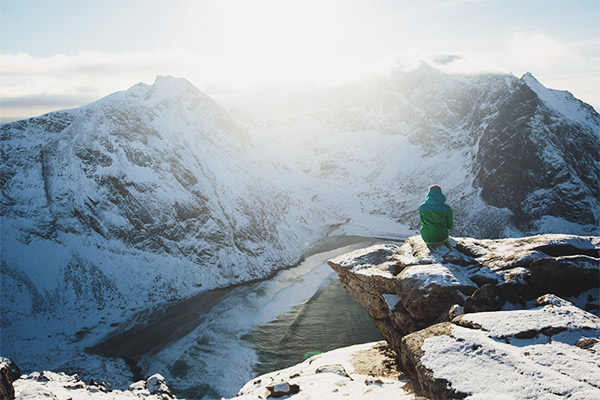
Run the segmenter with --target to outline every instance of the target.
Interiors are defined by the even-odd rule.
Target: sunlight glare
[[[222,50],[226,52],[225,56],[234,64],[233,68],[241,81],[249,79],[257,83],[297,83],[303,81],[321,81],[329,79],[342,64],[338,59],[340,44],[343,28],[334,3],[309,0],[300,2],[268,0],[249,1],[237,0],[221,1],[220,23],[225,33]]]

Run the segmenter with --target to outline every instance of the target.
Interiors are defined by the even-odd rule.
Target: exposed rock
[[[547,294],[542,296],[541,296],[536,299],[536,304],[540,306],[550,305],[559,306],[569,305],[571,303],[553,294]]]
[[[431,337],[446,335],[450,335],[452,331],[452,323],[443,323],[437,324],[406,336],[402,340],[399,355],[400,364],[403,370],[413,378],[413,385],[418,384],[419,392],[431,398],[438,398],[443,395],[446,398],[463,398],[467,395],[449,389],[449,381],[433,377],[435,372],[427,368],[422,364],[421,360],[425,353],[422,349],[425,340]]]
[[[595,338],[584,338],[586,339],[581,339],[575,343],[576,346],[582,349],[591,350],[594,354],[595,352],[594,347],[596,347],[600,342],[600,340],[599,340]]]
[[[519,357],[513,359],[513,352],[518,351],[510,344],[529,340],[536,345],[548,344],[561,359],[564,354],[572,354],[574,360],[564,372],[558,364],[558,372],[553,370],[553,362],[546,363],[540,358],[550,350],[544,347],[526,353],[538,358],[533,365],[533,374],[567,375],[565,390],[536,381],[532,385],[542,393],[581,394],[600,389],[600,385],[583,379],[573,370],[590,370],[589,359],[572,352],[585,351],[591,354],[599,349],[600,318],[573,306],[570,302],[552,294],[540,295],[544,293],[554,293],[575,298],[584,292],[600,286],[600,260],[598,256],[600,237],[584,237],[569,235],[538,235],[530,237],[490,240],[467,238],[452,238],[443,245],[426,245],[419,236],[411,237],[401,246],[375,246],[334,258],[327,262],[338,274],[346,290],[367,310],[384,337],[399,356],[404,369],[414,379],[417,390],[433,398],[459,398],[481,393],[482,388],[462,383],[449,372],[442,374],[422,360],[444,357],[447,348],[425,351],[429,338],[446,337],[441,343],[451,349],[468,340],[454,333],[476,332],[477,341],[466,353],[474,355],[486,353],[485,346],[497,356],[490,365],[524,363]],[[449,368],[460,376],[464,370],[458,358]],[[526,309],[535,299],[538,307],[534,309]],[[523,397],[528,385],[521,393],[515,392],[513,397]],[[589,302],[598,298],[586,295]],[[486,373],[488,366],[483,366],[482,374]],[[495,394],[484,390],[485,396]]]
[[[352,278],[357,279],[364,289],[374,293],[395,293],[394,286],[394,277],[399,271],[401,265],[398,259],[398,247],[392,244],[379,244],[364,249],[360,249],[337,257],[328,261],[329,264],[334,270],[343,272],[349,269],[352,274],[347,276]]]
[[[505,290],[498,286],[490,284],[486,284],[474,291],[472,295],[464,302],[464,311],[468,313],[474,312],[499,310],[503,306],[507,299],[506,298]]]
[[[391,322],[394,327],[404,327],[401,331],[407,333],[416,331],[424,328],[434,323],[435,319],[415,319],[404,307],[400,302],[395,309],[389,311],[389,317]]]
[[[15,399],[15,393],[13,385],[13,382],[18,379],[20,375],[20,371],[18,367],[11,359],[0,356],[0,398],[5,399]]]
[[[419,319],[435,318],[455,303],[462,303],[467,295],[472,293],[478,287],[457,269],[436,263],[437,264],[415,265],[405,268],[396,278],[396,290],[405,308],[414,318]]]
[[[267,389],[270,393],[265,397],[269,398],[272,397],[276,398],[285,396],[298,393],[300,391],[300,387],[294,384],[290,385],[289,383],[286,382],[278,384],[272,386],[268,386]]]
[[[600,279],[600,259],[584,255],[570,255],[568,256],[552,258],[551,257],[538,259],[530,264],[531,278],[532,283],[538,290],[549,291],[558,295],[569,296],[576,295],[581,292],[598,286]]]
[[[396,333],[394,327],[389,318],[389,307],[381,294],[396,295],[395,284],[395,276],[399,270],[400,264],[397,258],[397,246],[390,244],[385,245],[376,245],[361,249],[332,259],[327,262],[338,274],[344,289],[365,308],[386,340],[391,343],[398,343],[401,336]]]

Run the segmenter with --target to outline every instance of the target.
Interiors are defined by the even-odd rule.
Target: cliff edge
[[[376,245],[333,258],[327,262],[337,272],[344,287],[367,311],[384,337],[398,356],[400,368],[411,377],[417,393],[433,398],[487,398],[500,395],[527,398],[574,396],[578,398],[600,397],[600,379],[594,377],[600,364],[596,353],[600,348],[600,319],[597,315],[600,281],[600,237],[589,237],[551,234],[509,239],[485,240],[469,238],[451,238],[445,245],[426,245],[419,236],[409,238],[400,247],[390,244]]]

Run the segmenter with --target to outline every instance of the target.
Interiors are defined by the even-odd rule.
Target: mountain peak
[[[158,75],[155,80],[151,87],[157,89],[164,89],[168,88],[176,91],[187,90],[198,90],[193,84],[184,78],[180,77],[174,77],[170,75]]]
[[[404,73],[437,74],[443,74],[443,72],[434,66],[427,62],[423,60],[419,60],[418,62],[414,63],[398,63],[395,68],[396,72]]]
[[[527,72],[520,78],[530,89],[534,91],[539,98],[545,105],[567,118],[584,126],[590,127],[593,132],[598,132],[598,113],[589,105],[575,98],[570,92],[562,90],[549,89],[534,77],[532,73]]]
[[[171,76],[164,76],[158,75],[153,83],[149,88],[149,92],[145,95],[146,99],[151,99],[155,102],[160,102],[168,98],[180,98],[191,94],[196,96],[202,94],[202,92],[186,79],[182,78],[178,78]]]
[[[526,73],[522,75],[521,80],[527,84],[527,85],[533,89],[536,87],[543,86],[534,76],[531,72],[526,72]]]

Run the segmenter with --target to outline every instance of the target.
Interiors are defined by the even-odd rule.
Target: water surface
[[[270,279],[236,287],[202,293],[155,315],[147,317],[149,322],[109,339],[99,346],[105,355],[124,357],[141,377],[157,372],[163,375],[177,396],[188,399],[219,399],[223,397],[233,397],[246,382],[260,374],[283,368],[302,362],[306,353],[313,351],[326,351],[354,344],[381,340],[381,336],[364,310],[343,289],[336,274],[326,263],[327,259],[386,240],[355,237],[342,237],[327,242],[307,253],[304,260],[294,267],[282,270]]]

